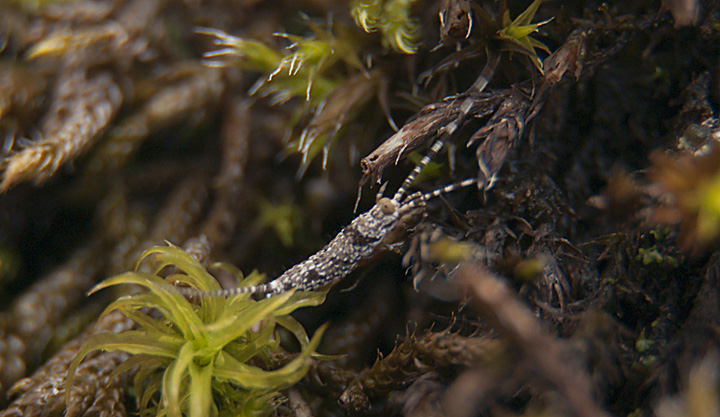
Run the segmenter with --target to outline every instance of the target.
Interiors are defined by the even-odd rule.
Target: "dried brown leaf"
[[[479,175],[480,179],[478,186],[486,190],[491,189],[494,185],[497,174],[504,163],[509,151],[515,147],[519,142],[525,127],[525,116],[529,103],[521,94],[514,90],[510,90],[507,95],[489,121],[486,126],[477,131],[468,142],[468,146],[482,138],[486,138],[476,151],[477,159],[480,171]]]
[[[365,370],[348,386],[339,399],[342,406],[347,410],[359,411],[366,410],[369,405],[369,395],[376,395],[405,387],[421,375],[429,371],[450,366],[463,366],[476,365],[498,359],[501,351],[501,345],[497,339],[482,337],[465,337],[447,330],[440,332],[429,332],[420,337],[409,335],[386,356],[378,359],[373,366]]]
[[[427,143],[436,137],[443,128],[455,121],[462,111],[460,107],[468,96],[463,94],[450,98],[445,101],[431,104],[424,107],[414,119],[406,123],[403,127],[367,156],[361,160],[361,167],[363,172],[362,185],[372,180],[373,184],[380,181],[384,169],[391,164],[397,164],[401,158],[414,149]],[[492,112],[503,97],[495,94],[481,94],[474,96],[467,116],[481,117]]]

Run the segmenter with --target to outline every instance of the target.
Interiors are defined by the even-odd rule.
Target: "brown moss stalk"
[[[340,398],[341,405],[349,410],[360,411],[365,410],[370,406],[368,395],[378,395],[406,387],[422,374],[433,370],[455,366],[466,366],[486,362],[498,357],[501,345],[497,339],[481,337],[466,337],[446,330],[441,332],[430,332],[420,337],[409,335],[386,356],[377,360],[373,366],[365,370],[349,385]]]
[[[40,279],[13,302],[9,309],[3,313],[4,331],[0,340],[0,345],[3,349],[0,364],[0,381],[5,389],[24,375],[31,362],[44,350],[53,336],[57,327],[95,281],[97,275],[105,262],[94,247],[97,242],[92,242],[74,253],[67,262]]]
[[[191,228],[200,216],[208,198],[208,186],[206,178],[193,176],[179,183],[171,193],[167,200],[157,215],[149,234],[149,243],[158,244],[165,240],[175,243],[182,242],[188,235]]]
[[[85,71],[76,71],[62,78],[56,85],[54,100],[40,128],[41,139],[13,154],[4,164],[4,171],[0,191],[6,191],[20,182],[33,181],[36,185],[47,181],[61,166],[72,161],[89,148],[112,119],[122,103],[122,94],[109,73],[104,72],[89,78]]]
[[[188,178],[176,185],[152,220],[146,218],[139,212],[130,212],[127,221],[131,228],[124,238],[115,244],[110,261],[110,271],[118,273],[132,268],[142,251],[153,245],[159,244],[167,240],[175,243],[184,241],[202,214],[206,204],[208,195],[208,180],[203,177]]]
[[[76,382],[70,395],[70,401],[66,408],[66,416],[125,416],[124,397],[127,374],[116,375],[112,372],[131,355],[120,351],[113,352],[102,352],[93,359],[84,361],[78,368],[75,375]]]
[[[97,181],[96,176],[105,172],[117,170],[125,164],[147,137],[152,132],[199,112],[201,113],[206,107],[217,102],[224,89],[224,83],[220,71],[216,69],[203,67],[197,64],[193,64],[184,71],[189,74],[176,82],[170,83],[159,90],[144,104],[140,110],[121,121],[119,125],[110,131],[106,140],[90,158],[87,170],[88,180],[93,183]]]
[[[251,129],[250,104],[246,99],[236,98],[228,103],[222,130],[222,158],[219,171],[214,178],[215,198],[209,213],[199,228],[198,234],[184,243],[182,247],[199,261],[203,262],[207,259],[214,248],[222,247],[228,242],[234,231],[237,223],[239,212],[238,206],[241,202],[240,193],[242,189],[242,181],[245,176],[245,168],[248,158],[248,145]]]
[[[46,84],[43,78],[38,74],[28,71],[28,69],[17,65],[0,65],[0,121],[14,107],[21,106],[29,101],[43,90]]]
[[[590,377],[582,370],[573,368],[568,362],[566,347],[563,343],[547,334],[536,320],[533,314],[518,298],[507,285],[482,268],[465,264],[457,274],[459,281],[468,287],[474,298],[473,305],[488,321],[490,325],[508,341],[532,367],[536,369],[542,378],[554,385],[564,398],[575,415],[582,417],[596,417],[609,415],[593,400]]]
[[[69,342],[57,353],[30,376],[18,382],[10,391],[10,395],[18,396],[5,410],[0,411],[0,417],[29,417],[55,415],[60,415],[65,408],[65,383],[70,362],[74,359],[81,345],[90,335],[106,332],[118,333],[130,329],[133,323],[120,313],[110,313],[98,323],[92,325],[79,337]],[[76,372],[68,411],[77,415],[92,415],[86,412],[96,410],[103,404],[108,405],[113,412],[109,414],[98,413],[97,415],[120,415],[123,385],[111,372],[124,360],[122,352],[103,352],[97,351],[90,354]]]

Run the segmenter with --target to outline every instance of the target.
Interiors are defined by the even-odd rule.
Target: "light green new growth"
[[[311,92],[314,82],[323,71],[341,60],[347,65],[359,71],[365,70],[357,54],[354,46],[347,37],[336,37],[329,30],[325,30],[305,16],[305,22],[314,35],[307,38],[286,33],[276,33],[275,35],[293,42],[286,48],[292,52],[284,56],[276,70],[270,74],[267,81],[272,81],[277,75],[286,72],[291,77],[300,74],[307,78],[307,85],[305,93],[305,100],[310,102]],[[320,93],[321,97],[325,99],[332,89]],[[333,89],[337,84],[333,83]]]
[[[223,48],[205,54],[206,64],[214,66],[236,65],[245,69],[262,72],[267,76],[259,79],[249,93],[272,97],[273,104],[284,102],[295,97],[303,97],[313,107],[323,100],[338,84],[338,80],[325,72],[336,63],[341,62],[352,68],[362,71],[363,67],[349,36],[336,36],[305,17],[304,21],[312,33],[308,38],[286,33],[275,33],[277,37],[287,39],[290,43],[285,52],[276,47],[267,45],[257,41],[242,39],[214,29],[201,28],[196,31],[215,37],[214,43]]]
[[[285,247],[292,247],[293,243],[293,235],[300,222],[298,210],[296,206],[290,201],[286,201],[279,203],[272,202],[262,199],[258,203],[258,209],[259,211],[257,223],[261,228],[270,228]]]
[[[295,384],[307,373],[313,352],[318,347],[324,326],[310,339],[301,324],[288,315],[297,308],[320,305],[324,300],[326,292],[301,293],[292,291],[257,301],[244,294],[229,298],[203,297],[198,305],[187,300],[168,283],[181,283],[206,291],[220,289],[217,281],[203,266],[177,247],[153,247],[144,252],[135,271],[112,277],[97,285],[91,292],[119,284],[134,284],[149,290],[121,297],[106,308],[103,316],[118,309],[137,324],[137,329],[117,334],[111,333],[93,336],[86,341],[69,368],[66,389],[68,397],[73,383],[73,374],[84,357],[93,350],[124,351],[134,355],[116,370],[118,374],[137,367],[134,386],[139,409],[142,414],[154,414],[152,402],[159,390],[160,398],[156,412],[158,416],[178,417],[184,415],[195,417],[225,414],[223,407],[233,406],[233,415],[265,415],[272,411],[281,390]],[[280,347],[275,333],[277,324],[292,333],[303,350],[296,358],[281,368],[269,370],[256,366],[259,362],[270,366],[270,352]],[[263,279],[263,274],[253,273],[244,280],[234,267],[220,264],[214,266],[233,273],[240,278],[240,285],[255,285]],[[152,259],[153,273],[140,272],[140,262]],[[164,279],[158,275],[161,271],[170,271]],[[219,407],[213,398],[219,399]]]
[[[195,32],[214,37],[214,44],[223,48],[214,51],[208,52],[203,55],[205,59],[204,64],[211,66],[217,66],[221,67],[229,65],[235,65],[247,70],[256,71],[264,73],[272,72],[279,64],[282,59],[283,55],[276,47],[267,45],[258,41],[239,38],[226,33],[220,30],[208,28],[197,28]],[[222,61],[213,61],[218,58],[222,58]]]
[[[542,60],[539,58],[535,49],[540,49],[550,54],[549,48],[546,45],[530,36],[532,34],[538,31],[539,27],[548,23],[551,19],[536,23],[531,23],[543,0],[535,0],[530,6],[513,20],[510,20],[509,10],[506,10],[502,17],[502,28],[498,33],[500,38],[510,41],[520,47],[524,54],[528,56],[540,73],[544,73]]]
[[[322,149],[324,158],[322,167],[326,166],[329,149],[335,135],[358,107],[366,104],[376,89],[378,77],[367,73],[359,57],[358,48],[351,30],[341,25],[324,28],[303,15],[304,22],[312,35],[306,37],[285,33],[275,33],[276,37],[290,41],[284,52],[276,47],[256,41],[241,39],[218,30],[202,28],[197,31],[215,38],[214,42],[220,49],[204,54],[206,64],[212,66],[235,65],[245,69],[264,73],[249,91],[250,95],[256,94],[270,99],[270,105],[282,103],[294,98],[303,98],[306,105],[296,106],[288,132],[293,132],[295,123],[305,119],[307,114],[314,115],[300,137],[289,141],[287,148],[288,152],[299,152],[303,154],[303,161],[297,176],[302,175],[309,164]]]
[[[420,35],[418,20],[410,17],[410,9],[416,0],[353,0],[351,7],[351,13],[355,20],[356,24],[368,33],[375,31],[379,29],[382,35],[383,46],[391,47],[396,51],[407,54],[412,54],[416,52]]]
[[[697,199],[697,226],[698,240],[702,242],[709,242],[716,238],[720,233],[720,171],[711,176],[707,181],[702,182],[698,188]]]
[[[351,7],[351,13],[357,25],[363,29],[366,33],[370,33],[376,31],[379,25],[382,14],[384,0],[353,0]]]

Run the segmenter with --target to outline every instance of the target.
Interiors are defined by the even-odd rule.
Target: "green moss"
[[[362,52],[355,33],[341,24],[324,27],[302,14],[304,25],[308,33],[301,35],[289,33],[275,33],[276,38],[285,40],[286,47],[282,48],[257,41],[239,38],[218,30],[203,28],[197,32],[214,37],[214,44],[221,49],[204,54],[206,64],[212,66],[237,66],[244,69],[260,72],[261,76],[249,90],[249,94],[270,98],[270,104],[275,105],[294,100],[292,122],[288,132],[297,132],[296,123],[308,121],[308,114],[312,116],[300,135],[289,135],[287,151],[303,153],[303,163],[298,173],[301,177],[310,162],[322,151],[324,168],[327,164],[328,152],[337,132],[364,107],[376,93],[381,73],[377,71],[367,71],[359,58]]]
[[[698,239],[704,242],[714,240],[720,233],[720,173],[712,176],[699,187],[697,200],[698,208],[698,218],[697,223]]]
[[[549,49],[546,45],[530,36],[532,34],[537,32],[539,27],[549,22],[550,20],[535,23],[531,23],[543,0],[535,0],[530,6],[513,20],[510,20],[509,10],[505,10],[502,19],[502,28],[498,34],[501,39],[509,41],[519,47],[519,51],[530,58],[537,70],[543,73],[543,64],[535,49],[539,49],[549,53]]]
[[[643,247],[638,248],[638,252],[635,259],[647,266],[652,265],[665,266],[673,268],[677,268],[685,260],[683,256],[674,256],[667,253],[667,241],[670,231],[667,227],[659,226],[650,231],[650,235],[655,239],[656,244],[650,247],[643,248]]]
[[[281,103],[297,97],[303,98],[313,108],[328,96],[344,77],[337,72],[330,70],[334,65],[340,62],[357,71],[364,70],[351,35],[339,25],[337,29],[338,37],[328,28],[323,28],[304,15],[304,22],[310,33],[309,37],[286,33],[275,33],[276,37],[287,40],[289,44],[284,49],[257,41],[239,38],[218,30],[203,28],[197,32],[214,37],[214,44],[222,48],[203,54],[207,64],[214,66],[226,66],[231,65],[263,74],[251,89],[249,93],[272,97],[272,103]]]
[[[300,323],[288,315],[295,309],[324,302],[325,293],[298,293],[291,291],[277,296],[256,301],[245,295],[228,298],[202,298],[199,305],[191,303],[176,291],[168,282],[177,282],[203,290],[218,289],[219,285],[203,266],[180,249],[171,246],[151,248],[142,255],[141,262],[152,259],[153,273],[141,272],[140,262],[137,270],[110,278],[96,286],[93,291],[120,284],[135,284],[148,290],[122,297],[109,305],[104,314],[118,310],[137,323],[137,329],[117,334],[109,333],[96,335],[87,340],[71,365],[68,374],[67,393],[72,385],[74,371],[89,352],[99,349],[108,351],[121,350],[134,355],[115,372],[119,373],[139,367],[133,383],[141,414],[157,407],[157,415],[180,416],[202,416],[223,414],[222,404],[240,408],[242,415],[264,415],[271,411],[280,390],[293,385],[305,375],[310,364],[310,356],[317,347],[324,329],[322,328],[310,339]],[[275,332],[278,325],[293,333],[303,350],[298,357],[281,368],[268,370],[256,365],[257,361],[269,363],[270,351],[280,348]],[[254,273],[242,280],[239,285],[254,285],[264,277],[260,274]],[[216,397],[225,398],[219,407],[213,400],[213,391]],[[155,407],[151,404],[159,391],[161,400]],[[158,274],[164,270],[173,270],[164,279]],[[217,265],[233,272],[233,267]]]
[[[271,228],[284,246],[290,248],[293,244],[293,235],[298,226],[300,217],[297,209],[290,200],[277,204],[264,200],[260,200],[258,204],[259,212],[257,223],[263,228],[267,227]]]
[[[412,18],[409,12],[416,0],[354,0],[351,5],[351,14],[354,18],[357,25],[368,33],[378,30],[381,32],[383,46],[391,48],[397,52],[408,54],[416,53],[419,44],[420,32],[420,27],[417,19]]]

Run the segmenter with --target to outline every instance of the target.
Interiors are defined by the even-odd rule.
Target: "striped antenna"
[[[478,184],[479,180],[477,177],[472,177],[434,190],[427,193],[417,192],[409,196],[406,202],[401,206],[400,210],[404,212],[411,210],[423,204],[430,199],[440,196],[440,195],[449,193],[459,189],[473,185]]]
[[[420,162],[406,178],[395,194],[392,200],[400,201],[416,178],[422,170],[440,151],[443,147],[446,140],[453,135],[460,125],[465,119],[472,108],[474,101],[472,94],[477,94],[483,91],[493,76],[496,68],[500,60],[500,55],[492,55],[487,50],[488,60],[480,75],[469,89],[463,94],[467,96],[462,102],[459,108],[459,112],[456,118],[438,131],[438,138],[433,144],[427,154],[422,158]]]
[[[449,193],[454,191],[458,189],[464,188],[478,183],[478,177],[472,177],[443,187],[421,195],[421,199],[426,200],[440,196],[440,195]]]

